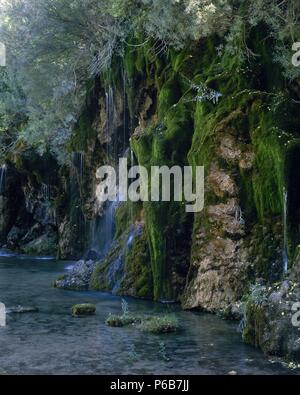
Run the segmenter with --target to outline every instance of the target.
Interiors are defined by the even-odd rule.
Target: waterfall
[[[107,163],[116,166],[116,171],[118,168],[117,163],[120,156],[124,156],[128,150],[128,132],[127,134],[128,123],[126,117],[127,106],[126,95],[126,73],[123,71],[123,130],[117,127],[115,123],[115,106],[114,99],[115,95],[112,85],[108,86],[105,93],[106,119],[105,136]],[[116,202],[106,202],[103,214],[96,217],[91,223],[91,233],[90,252],[97,253],[98,257],[103,258],[111,249],[115,234],[115,213],[120,201],[120,197],[118,196]],[[131,164],[134,164],[134,154],[131,150]],[[120,135],[118,135],[118,130],[120,131]]]
[[[109,85],[108,90],[106,94],[106,103],[107,125],[107,155],[109,161],[112,157],[115,161],[117,156],[116,141],[116,129],[114,125],[114,93],[113,89],[111,85]],[[103,252],[104,256],[108,252],[112,243],[114,235],[114,217],[116,205],[115,202],[108,202],[107,205],[104,216],[104,223],[105,231],[103,245]],[[113,151],[112,145],[114,144],[115,146]]]
[[[127,151],[126,150],[126,125],[126,111],[127,107],[126,94],[126,74],[124,70],[123,71],[123,152]]]
[[[287,232],[287,209],[288,197],[288,193],[284,187],[283,192],[283,201],[284,205],[283,216],[283,234],[284,238],[283,245],[283,268],[285,274],[288,270],[288,261],[287,242],[288,237]]]
[[[114,94],[113,90],[111,86],[109,86],[107,91],[105,95],[106,95],[106,121],[107,119],[106,128],[106,135],[107,151],[107,155],[109,159],[112,155],[113,150],[112,149],[112,144],[111,144],[114,132]]]
[[[130,162],[131,169],[134,165],[134,152],[132,148],[130,148],[130,158],[131,164]],[[134,220],[134,213],[133,204],[130,204],[130,215],[131,221],[133,224]]]
[[[0,168],[0,195],[3,195],[5,191],[6,183],[7,166],[6,164],[2,164]]]
[[[125,258],[127,253],[130,249],[134,241],[137,236],[142,234],[142,228],[138,226],[132,225],[128,234],[127,239],[117,257],[111,263],[107,274],[108,278],[110,284],[113,284],[112,293],[117,294],[120,289],[120,286],[124,277],[124,270]]]
[[[99,257],[103,257],[109,252],[114,236],[115,226],[114,221],[114,217],[116,206],[116,202],[108,202],[107,206],[102,216],[99,216],[92,221],[92,224],[90,249],[96,252]]]
[[[75,152],[74,151],[72,160],[74,169],[77,175],[79,187],[79,189],[81,189],[83,181],[84,181],[84,172],[85,156],[84,152]]]
[[[70,179],[70,186],[71,190],[70,193],[71,197],[72,205],[70,216],[71,216],[71,221],[75,230],[76,228],[78,233],[77,235],[78,245],[80,245],[80,248],[84,248],[86,241],[86,226],[83,207],[84,178],[85,174],[85,156],[84,152],[72,152],[72,159]]]
[[[41,195],[47,205],[48,219],[51,223],[56,225],[57,223],[57,219],[55,207],[51,204],[51,187],[49,183],[45,184],[46,183],[42,183],[41,190]]]
[[[90,250],[96,252],[98,256],[103,257],[108,253],[114,238],[114,216],[117,203],[108,201],[105,206],[103,215],[95,217],[91,224],[91,237]],[[114,147],[116,139],[115,132],[116,134],[116,129],[114,126],[114,94],[113,89],[110,85],[105,93],[106,103],[106,126],[105,135],[107,162],[111,160],[116,161],[117,157],[117,152],[116,147]]]

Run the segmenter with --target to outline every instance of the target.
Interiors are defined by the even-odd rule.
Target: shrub
[[[179,328],[177,317],[173,314],[169,314],[157,316],[145,315],[136,315],[129,312],[129,306],[127,302],[122,298],[122,315],[112,314],[109,315],[105,322],[107,326],[116,327],[122,327],[132,325],[145,332],[156,334],[169,333],[174,332]]]
[[[156,334],[169,333],[176,332],[178,329],[178,321],[175,315],[171,314],[173,315],[168,314],[170,315],[148,317],[144,319],[141,323],[139,327],[142,331],[151,333]]]

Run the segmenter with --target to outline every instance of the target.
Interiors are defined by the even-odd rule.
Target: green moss
[[[124,314],[120,315],[110,314],[105,322],[107,326],[116,327],[134,326],[144,332],[148,332],[154,334],[163,334],[175,332],[177,331],[179,326],[178,321],[175,315],[171,314],[158,316],[136,315],[132,314]]]
[[[106,271],[107,267],[110,262],[108,258],[103,262],[101,262],[97,263],[91,277],[89,288],[92,290],[97,291],[101,291],[105,292],[106,291],[110,293],[111,289],[106,277]]]
[[[140,202],[136,202],[127,201],[127,202],[122,204],[117,208],[115,216],[116,226],[116,232],[115,237],[116,239],[122,236],[123,233],[127,231],[130,226],[141,219],[140,217],[141,215],[142,205]]]
[[[162,334],[175,332],[177,331],[179,326],[178,321],[175,315],[171,314],[167,315],[159,316],[148,317],[142,321],[139,327],[142,331],[147,332],[154,334]]]
[[[85,110],[80,117],[78,122],[75,128],[70,144],[70,150],[74,152],[86,151],[88,147],[89,142],[96,136],[96,132],[92,125],[93,120],[89,111]]]
[[[159,105],[158,110],[158,115],[159,119],[163,119],[163,118],[166,114],[172,105],[175,105],[179,100],[182,95],[179,82],[178,75],[172,73],[170,79],[166,81],[166,82],[162,87],[160,90],[158,97],[158,101]]]
[[[254,117],[259,117],[254,124],[250,123],[252,143],[254,148],[256,160],[255,167],[255,172],[252,179],[253,191],[253,196],[259,219],[262,221],[269,216],[283,213],[283,191],[285,183],[284,176],[284,166],[286,149],[284,145],[284,137],[281,130],[277,126],[276,114],[271,109],[272,103],[267,107],[258,102],[254,104],[251,112]],[[251,116],[249,122],[254,122]]]
[[[76,317],[82,316],[93,315],[96,313],[96,306],[93,304],[79,304],[72,306],[71,311],[72,315]]]
[[[168,50],[156,58],[152,51],[153,43],[137,46],[144,41],[139,37],[131,38],[132,46],[125,50],[124,67],[128,79],[126,89],[131,115],[136,115],[140,110],[141,91],[151,96],[153,102],[151,117],[145,130],[132,137],[131,142],[138,164],[145,166],[150,170],[150,166],[179,165],[205,166],[205,174],[208,176],[212,162],[225,169],[234,179],[238,186],[243,215],[249,228],[257,221],[264,225],[271,218],[279,218],[283,208],[284,166],[286,154],[286,149],[280,137],[281,131],[286,123],[284,116],[286,103],[282,94],[283,88],[282,77],[274,84],[270,81],[271,75],[278,75],[278,67],[269,61],[272,47],[262,43],[262,36],[254,30],[246,37],[244,22],[241,22],[240,33],[235,36],[236,53],[232,54],[225,52],[219,57],[216,50],[221,43],[219,37],[215,36],[191,45],[180,51]],[[150,254],[154,300],[176,298],[174,275],[177,270],[183,274],[186,268],[181,264],[175,265],[177,251],[171,251],[172,238],[177,240],[175,234],[185,228],[188,221],[183,204],[144,202],[142,211]],[[233,135],[242,150],[250,148],[253,152],[255,160],[253,167],[245,169],[220,158],[216,150],[217,144],[223,133]],[[141,278],[141,288],[148,293],[149,288],[146,284],[140,262],[136,262],[133,256],[126,258],[127,269],[137,280]],[[117,216],[118,236],[127,228],[132,218],[128,215],[130,206],[119,209]],[[223,95],[217,104],[205,99],[196,98],[200,86],[205,86]],[[195,216],[194,229],[211,226],[204,212]],[[248,48],[260,56],[247,58],[240,56],[246,40]],[[212,191],[207,191],[205,205],[213,204],[218,200]],[[266,85],[260,86],[257,81],[263,79],[263,73],[270,73]],[[184,237],[189,238],[192,232],[191,225]],[[189,252],[186,246],[186,261],[189,261]],[[140,269],[134,273],[133,265]],[[269,263],[264,263],[263,273]],[[130,266],[129,259],[134,262]]]
[[[187,154],[190,148],[194,130],[193,121],[195,102],[190,94],[191,88],[190,80],[199,73],[199,62],[204,62],[198,49],[207,50],[203,47],[193,46],[192,49],[180,52],[169,50],[161,60],[156,59],[152,75],[156,89],[157,112],[155,117],[158,121],[146,130],[137,138],[133,138],[131,144],[139,164],[145,166],[150,170],[150,166],[160,166],[187,165]],[[176,235],[184,227],[188,220],[182,204],[174,202],[166,203],[144,202],[144,216],[146,232],[150,252],[153,282],[153,293],[156,300],[166,299],[171,300],[176,298],[176,292],[171,273],[177,269],[183,273],[185,268],[174,265],[174,256],[171,264],[169,245],[175,244]],[[209,45],[209,54],[215,52],[214,45]],[[133,65],[133,60],[131,56],[131,65]],[[207,56],[204,61],[209,61]],[[191,232],[191,228],[187,233]]]
[[[43,256],[48,255],[55,256],[57,251],[57,240],[56,236],[52,236],[44,235],[34,240],[22,247],[22,252],[26,254],[26,255],[35,256]]]
[[[262,346],[263,342],[263,336],[265,331],[266,323],[266,319],[265,314],[263,308],[259,305],[252,302],[248,302],[246,306],[246,323],[247,323],[243,332],[243,339],[246,343],[258,348]]]
[[[284,137],[282,137],[281,122],[284,112],[284,97],[279,94],[269,95],[251,88],[251,80],[247,83],[247,74],[242,78],[243,73],[235,73],[240,77],[232,76],[232,84],[228,83],[228,78],[221,74],[214,79],[215,88],[224,94],[218,106],[205,102],[197,103],[194,116],[195,130],[192,148],[189,154],[189,161],[193,166],[204,165],[207,169],[211,163],[211,159],[215,154],[216,143],[215,138],[217,129],[235,133],[240,139],[244,139],[244,144],[252,144],[256,161],[253,175],[246,170],[239,169],[242,192],[245,208],[248,214],[255,218],[256,214],[262,222],[271,215],[277,215],[283,211],[284,166],[286,149],[284,145]],[[226,124],[222,125],[223,120],[231,120]],[[226,86],[223,85],[226,80]],[[237,77],[239,80],[237,85]]]
[[[105,320],[106,325],[113,327],[122,327],[131,325],[138,324],[141,322],[142,318],[139,316],[129,314],[117,315],[110,314],[106,320],[106,322]]]
[[[153,284],[149,250],[146,238],[144,232],[140,235],[136,236],[128,250],[125,257],[125,265],[124,270],[126,274],[121,286],[119,293],[125,295],[130,295],[142,298],[153,298]]]
[[[174,292],[174,288],[171,282],[171,272],[172,268],[168,259],[168,239],[176,229],[180,228],[186,219],[182,213],[184,209],[181,203],[173,202],[167,203],[161,202],[144,202],[144,214],[146,233],[150,251],[153,281],[153,292],[155,300],[160,300],[164,299],[171,300],[175,297]],[[173,165],[174,164],[179,165],[182,163],[175,161],[179,152],[183,153],[184,148],[189,146],[188,141],[191,135],[189,127],[189,118],[183,116],[181,111],[174,113],[175,120],[167,119],[165,124],[170,126],[170,129],[160,124],[155,128],[147,130],[144,134],[137,139],[132,139],[132,147],[136,155],[139,164],[145,166],[150,170],[151,166]],[[178,145],[182,146],[180,151]],[[182,155],[181,160],[186,156]],[[182,223],[177,220],[182,219]],[[183,139],[185,144],[182,143]]]
[[[94,120],[97,115],[100,86],[98,80],[91,80],[87,82],[86,90],[87,92],[86,98],[86,102],[83,110],[74,129],[71,139],[69,143],[69,151],[74,152],[86,152],[88,148],[90,141],[96,139],[97,132],[93,126]]]

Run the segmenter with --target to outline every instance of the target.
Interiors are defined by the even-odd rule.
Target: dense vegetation
[[[284,75],[291,81],[299,76],[300,71],[291,64],[291,47],[299,35],[299,4],[291,0],[280,1],[264,0],[247,1],[211,0],[159,0],[112,0],[108,2],[100,0],[76,0],[72,1],[48,0],[17,0],[13,1],[3,0],[1,4],[1,40],[6,44],[8,53],[8,66],[6,71],[1,71],[1,111],[1,143],[3,153],[25,145],[33,146],[41,153],[50,150],[63,162],[66,158],[66,148],[75,123],[82,108],[86,92],[87,81],[93,76],[103,73],[109,69],[115,56],[121,56],[129,49],[144,47],[149,48],[158,55],[166,52],[170,49],[180,50],[191,43],[205,37],[216,35],[224,38],[217,48],[219,54],[226,52],[230,56],[237,56],[241,63],[247,64],[258,56],[246,41],[249,34],[257,25],[265,25],[266,35],[263,39],[271,39],[274,43],[273,59],[282,66]],[[24,127],[18,128],[21,122]],[[11,135],[7,136],[8,128]]]
[[[300,39],[300,4],[291,0],[75,0],[0,1],[1,23],[0,38],[7,46],[7,67],[0,69],[0,163],[8,165],[6,189],[0,201],[0,238],[3,245],[31,254],[56,254],[60,258],[81,258],[88,250],[88,255],[71,274],[58,279],[55,284],[59,288],[82,290],[93,289],[167,302],[180,302],[185,309],[199,309],[220,314],[229,319],[243,319],[244,339],[267,353],[300,359],[299,335],[289,319],[290,306],[300,294],[300,204],[300,187],[292,180],[300,178],[299,141],[300,68],[293,65],[293,43]],[[121,154],[128,155],[129,164],[139,164],[148,168],[153,165],[205,166],[205,210],[190,216],[178,202],[142,202],[119,205],[115,211],[98,203],[95,196],[97,167],[105,163],[114,163]],[[153,321],[139,319],[140,328],[156,332],[156,327],[175,328],[169,317],[159,317]],[[135,323],[135,318],[125,314],[108,318],[112,326]],[[101,222],[109,212],[115,219],[115,233],[111,221]],[[102,255],[93,250],[99,239],[103,248]],[[114,236],[107,245],[106,237],[113,232]]]

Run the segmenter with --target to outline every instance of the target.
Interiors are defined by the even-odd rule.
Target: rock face
[[[165,302],[181,302],[184,309],[196,309],[222,314],[229,319],[240,319],[243,314],[243,302],[247,299],[244,337],[249,343],[259,345],[266,353],[298,357],[296,332],[291,328],[287,312],[298,295],[296,288],[286,293],[284,284],[278,291],[272,286],[285,278],[299,284],[300,260],[293,259],[300,240],[299,212],[300,190],[291,180],[299,174],[299,116],[293,104],[288,100],[286,82],[283,78],[274,83],[273,76],[281,73],[278,66],[269,62],[273,49],[259,44],[265,40],[258,33],[250,36],[247,43],[258,56],[245,65],[237,55],[229,56],[217,54],[215,41],[208,38],[181,51],[170,50],[159,57],[149,48],[137,47],[124,52],[124,65],[117,61],[111,74],[95,78],[87,95],[86,104],[77,122],[68,148],[72,153],[64,166],[60,166],[49,157],[43,161],[33,151],[8,159],[7,187],[0,195],[0,238],[2,245],[31,254],[56,254],[61,259],[81,259],[87,250],[93,250],[68,273],[54,283],[58,288],[77,290],[93,289]],[[205,166],[205,206],[202,212],[193,214],[185,212],[185,202],[124,202],[110,212],[109,225],[115,224],[116,232],[103,226],[99,231],[97,224],[112,207],[97,200],[99,180],[96,176],[98,167],[104,164],[115,164],[121,155],[127,156],[128,164],[142,165],[150,172],[151,166]],[[253,302],[251,289],[258,279],[270,289],[259,303]],[[283,272],[283,249],[289,252],[294,279]],[[215,98],[199,95],[206,84]],[[293,92],[295,102],[300,100],[299,93]],[[289,299],[289,292],[294,293],[294,299]],[[290,197],[285,201],[285,189]],[[108,252],[99,251],[99,245]],[[104,243],[107,235],[110,243]]]
[[[90,281],[90,288],[94,290],[99,290],[111,292],[114,294],[131,296],[145,298],[153,298],[152,281],[152,277],[149,252],[145,236],[144,224],[138,221],[134,225],[127,228],[125,233],[121,233],[119,237],[114,241],[109,252],[105,258],[97,262]]]
[[[57,247],[57,237],[54,232],[51,236],[51,232],[50,234],[45,234],[41,236],[22,246],[21,251],[28,255],[35,255],[40,256],[49,255],[54,256],[56,255]]]
[[[287,280],[271,287],[258,285],[254,287],[246,305],[245,318],[245,327],[243,333],[243,337],[246,342],[254,346],[262,349],[266,355],[280,357],[296,361],[300,359],[300,339],[299,335],[300,327],[300,307],[299,303],[300,291],[299,283]]]
[[[213,149],[215,157],[218,161],[210,164],[206,176],[206,199],[207,203],[203,213],[196,216],[193,237],[191,257],[191,266],[186,290],[183,299],[183,306],[188,309],[197,308],[212,312],[223,312],[234,306],[239,301],[247,290],[249,269],[249,256],[245,241],[248,236],[241,206],[241,192],[238,186],[238,178],[240,161],[245,155],[242,150],[250,151],[251,147],[239,140],[233,126],[234,122],[241,122],[246,115],[242,112],[237,112],[223,120],[216,125],[216,144]]]
[[[5,187],[0,198],[0,216],[1,220],[0,233],[0,239],[6,248],[30,255],[50,255],[55,256],[57,251],[57,232],[55,211],[52,205],[55,198],[55,194],[56,186],[51,186],[43,183],[43,159],[35,169],[39,181],[35,180],[33,174],[28,176],[26,166],[34,166],[34,163],[29,163],[20,161],[18,167],[12,162],[7,164],[7,174]],[[34,154],[32,159],[34,161]]]

